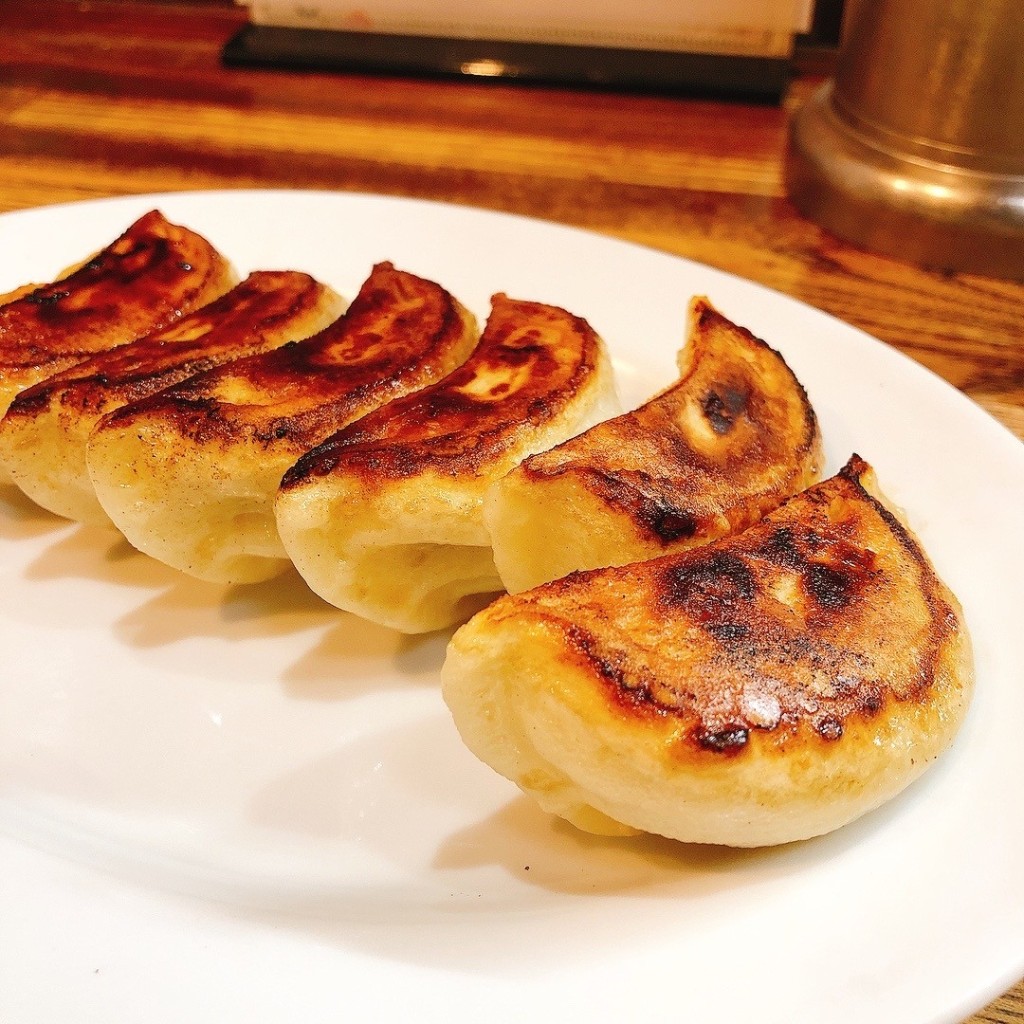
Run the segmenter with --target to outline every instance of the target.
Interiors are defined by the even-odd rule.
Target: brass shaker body
[[[1024,280],[1024,7],[1019,0],[861,0],[852,7],[834,76],[793,116],[786,174],[790,196],[800,211],[840,236],[880,252],[941,269],[969,271]]]

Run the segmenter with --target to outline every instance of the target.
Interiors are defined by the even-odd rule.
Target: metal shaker
[[[834,75],[793,117],[786,173],[789,195],[799,210],[839,236],[870,249],[930,267],[1024,280],[1024,6],[1020,0],[859,0],[848,12],[846,31]]]

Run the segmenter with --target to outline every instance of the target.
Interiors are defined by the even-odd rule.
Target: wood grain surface
[[[193,4],[0,0],[0,212],[76,199],[166,190],[272,186],[350,190],[430,198],[560,221],[684,255],[770,286],[868,331],[943,376],[1024,439],[1024,283],[927,270],[848,246],[798,215],[785,196],[784,175],[788,117],[820,79],[799,73],[780,107],[733,102],[538,88],[469,80],[458,82],[224,68],[220,48],[244,22],[244,11],[216,1]],[[1023,982],[970,1019],[975,1024],[1024,1023]]]

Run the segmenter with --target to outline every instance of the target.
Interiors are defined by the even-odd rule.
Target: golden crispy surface
[[[383,263],[375,267],[345,315],[313,337],[225,364],[105,415],[97,425],[87,444],[89,473],[99,501],[119,529],[138,548],[193,575],[216,582],[251,582],[280,573],[288,564],[273,517],[273,500],[283,472],[302,454],[334,431],[396,397],[435,381],[464,361],[478,340],[474,319],[444,288]]]
[[[320,327],[338,318],[344,305],[331,289],[304,273],[289,271],[257,271],[220,297],[165,327],[126,345],[89,356],[71,368],[50,377],[17,396],[8,415],[30,417],[39,409],[59,403],[65,410],[97,416],[150,395],[188,377],[226,362],[308,336]]]
[[[622,716],[671,715],[678,724],[682,757],[692,753],[737,754],[751,739],[779,750],[800,734],[809,742],[834,742],[851,719],[875,716],[889,701],[926,701],[940,653],[957,627],[957,616],[934,573],[906,532],[860,488],[858,463],[828,483],[803,493],[765,521],[733,539],[685,555],[638,564],[615,573],[559,581],[522,598],[524,606],[539,614],[572,612],[565,632],[568,655],[585,663],[604,688],[606,698]]]
[[[393,403],[339,433],[305,455],[283,480],[284,490],[300,486],[304,478],[335,473],[360,475],[369,487],[429,470],[458,475],[494,470],[495,460],[507,453],[523,458],[520,442],[527,433],[556,417],[591,381],[601,354],[600,341],[588,323],[557,307],[513,299],[501,294],[494,296],[485,331],[473,357],[439,383]]]
[[[26,387],[80,361],[92,353],[107,350],[172,323],[183,314],[219,296],[235,282],[233,271],[223,257],[201,236],[185,228],[171,224],[156,210],[135,221],[118,239],[59,281],[40,286],[0,307],[0,412],[5,411],[14,395]]]
[[[86,467],[86,444],[92,428],[104,414],[226,362],[308,336],[336,319],[345,305],[334,291],[305,274],[291,271],[257,271],[221,297],[139,340],[86,357],[83,361],[26,389],[15,398],[0,425],[0,456],[15,482],[35,501],[57,514],[92,522],[103,522],[107,519],[93,494]]]
[[[780,355],[749,332],[726,319],[701,297],[692,302],[687,346],[680,354],[681,379],[638,409],[605,422],[551,450],[532,457],[496,486],[488,515],[500,571],[508,589],[515,592],[578,569],[620,564],[702,543],[746,527],[791,494],[819,479],[821,443],[816,417],[804,391]],[[578,530],[578,522],[587,522],[587,531]]]
[[[404,632],[423,632],[464,620],[501,587],[482,520],[482,501],[488,485],[521,459],[578,432],[616,409],[611,367],[602,342],[586,322],[559,308],[497,296],[478,348],[466,363],[435,385],[390,403],[340,432],[307,454],[285,475],[277,501],[277,526],[291,558],[312,589],[333,604]]]
[[[872,491],[870,467],[855,456],[841,474],[794,497],[747,531],[704,547],[632,565],[576,574],[490,606],[454,637],[446,670],[446,694],[469,744],[529,790],[564,789],[561,807],[585,826],[596,818],[694,841],[752,845],[807,837],[841,825],[901,790],[949,743],[966,709],[972,681],[969,641],[957,601],[935,573],[917,542]],[[534,759],[508,760],[476,705],[490,700],[489,721],[505,721],[505,741],[534,748]],[[520,661],[514,670],[521,683],[471,684],[466,675],[501,678],[502,670],[488,659],[487,644]]]
[[[157,420],[193,444],[228,446],[241,439],[298,456],[341,427],[400,395],[436,380],[465,359],[476,340],[470,315],[441,287],[383,263],[375,267],[344,316],[313,337],[199,375],[148,400],[132,404],[106,421],[103,427],[123,429],[143,420]]]

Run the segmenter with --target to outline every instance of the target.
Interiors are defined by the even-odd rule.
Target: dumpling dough
[[[819,479],[822,452],[817,420],[803,389],[780,355],[748,331],[730,322],[701,297],[691,303],[688,343],[679,356],[681,380],[636,410],[605,422],[547,452],[534,455],[496,483],[486,499],[485,518],[503,585],[513,594],[578,569],[622,564],[705,543],[751,524],[784,499]]]
[[[918,543],[879,496],[870,467],[856,455],[838,475],[801,493],[743,533],[694,549],[626,566],[579,573],[495,602],[454,634],[442,672],[443,693],[465,742],[482,760],[536,798],[541,807],[595,833],[651,832],[687,842],[750,846],[784,843],[829,832],[880,805],[914,781],[951,742],[965,716],[974,682],[970,643],[958,601],[935,573]]]
[[[393,399],[439,379],[466,359],[479,337],[475,320],[443,287],[383,263],[375,267],[344,316],[313,337],[228,363],[104,416],[90,436],[87,455],[90,477],[104,510],[133,546],[195,577],[219,583],[249,583],[271,578],[290,566],[275,527],[273,501],[283,473],[302,455],[336,430]]]
[[[460,368],[439,384],[393,403],[338,434],[300,460],[284,478],[277,504],[278,529],[289,555],[312,589],[336,606],[407,633],[430,631],[462,621],[501,588],[482,518],[482,500],[488,485],[526,456],[550,446],[617,411],[612,372],[603,343],[586,322],[560,308],[497,295],[477,352]]]
[[[0,416],[20,391],[83,360],[92,353],[106,351],[173,323],[182,315],[220,296],[238,280],[229,262],[203,237],[184,227],[169,223],[158,211],[151,211],[135,222],[115,241],[51,284],[22,289],[4,298],[0,307]]]
[[[276,347],[320,330],[339,316],[345,305],[334,291],[305,274],[291,271],[257,271],[219,299],[136,341],[91,356],[71,368],[29,387],[15,398],[0,425],[0,457],[16,483],[32,500],[58,515],[98,525],[111,523],[96,497],[87,469],[87,443],[92,430],[103,415],[228,361]]]

